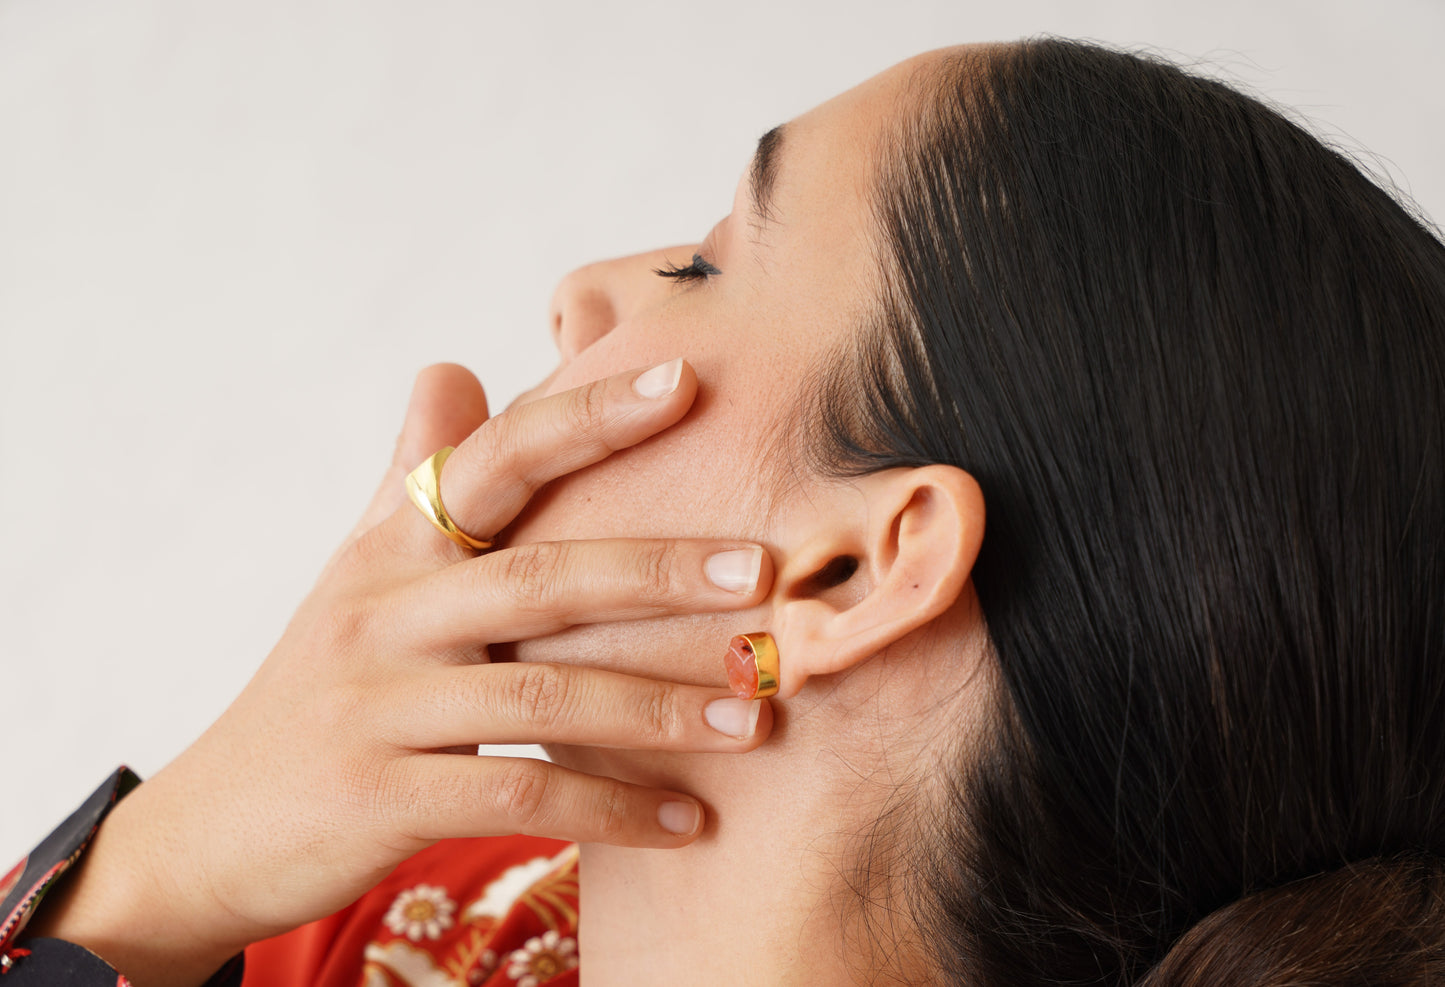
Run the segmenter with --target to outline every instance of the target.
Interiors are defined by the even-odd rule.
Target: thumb
[[[459,365],[444,363],[426,367],[417,375],[400,434],[396,442],[391,464],[363,516],[338,551],[337,556],[353,541],[392,514],[406,499],[404,481],[409,472],[442,447],[458,445],[488,419],[488,406],[483,388],[471,371]]]

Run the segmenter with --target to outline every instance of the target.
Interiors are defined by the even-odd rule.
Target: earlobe
[[[863,477],[832,496],[814,502],[817,516],[809,519],[796,548],[788,552],[776,578],[773,633],[781,653],[780,700],[796,695],[811,676],[840,673],[870,658],[949,610],[964,592],[982,541],[985,503],[974,477],[953,466],[931,466],[891,470]]]

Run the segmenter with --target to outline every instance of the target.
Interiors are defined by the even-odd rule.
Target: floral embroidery
[[[438,969],[433,956],[422,948],[414,947],[403,941],[396,940],[383,947],[374,943],[367,946],[364,952],[365,963],[362,987],[394,987],[399,983],[408,987],[463,987],[459,981]]]
[[[407,862],[354,907],[327,920],[257,945],[247,952],[248,975],[257,987],[265,983],[351,985],[355,987],[579,987],[580,959],[577,932],[579,848],[517,836],[513,841],[466,840],[429,848]],[[329,965],[329,980],[287,966],[294,953],[320,957]],[[348,941],[361,951],[352,974],[335,961],[334,950]],[[274,969],[287,972],[279,981],[267,975]]]
[[[528,939],[523,948],[513,952],[509,958],[508,976],[517,980],[519,987],[536,987],[559,974],[578,967],[577,946],[575,939],[562,936],[553,928],[541,936]]]
[[[501,919],[521,897],[577,851],[575,846],[570,846],[555,857],[539,857],[510,867],[487,885],[482,896],[468,905],[462,916],[463,923],[485,916]]]
[[[455,944],[452,954],[444,961],[445,970],[456,980],[465,981],[468,987],[475,987],[485,982],[498,967],[498,955],[495,950],[486,946],[490,936],[484,934],[483,925],[479,923],[470,926],[468,936]],[[495,927],[488,923],[485,927],[487,933],[491,933]]]
[[[398,895],[384,918],[385,925],[396,935],[404,934],[412,941],[420,941],[423,937],[433,940],[439,939],[443,931],[454,925],[452,915],[457,905],[447,895],[443,887],[421,884]]]
[[[498,959],[496,953],[490,949],[483,951],[479,966],[473,968],[467,976],[468,984],[472,987],[482,984],[496,968]]]

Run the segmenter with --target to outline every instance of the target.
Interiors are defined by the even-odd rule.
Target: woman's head
[[[771,222],[749,227],[749,197],[700,253],[724,274],[634,309],[666,332],[696,326],[681,342],[712,400],[687,424],[629,460],[671,486],[639,494],[627,458],[559,493],[524,534],[591,533],[614,522],[618,533],[755,535],[773,544],[781,579],[770,614],[787,634],[821,612],[845,616],[879,595],[911,530],[933,546],[906,549],[921,595],[909,612],[906,580],[895,586],[888,634],[835,641],[831,669],[818,638],[795,634],[792,691],[820,709],[902,681],[934,690],[938,702],[886,700],[955,734],[928,752],[926,798],[898,800],[863,856],[886,867],[888,905],[903,899],[937,967],[972,983],[1129,983],[1156,967],[1192,926],[1221,909],[1181,950],[1280,914],[1233,903],[1280,890],[1388,904],[1359,914],[1412,916],[1438,958],[1445,733],[1433,724],[1445,677],[1445,248],[1351,165],[1276,114],[1226,88],[1145,59],[1057,41],[938,53],[905,65],[788,126]],[[557,381],[614,352],[622,368],[654,357],[614,306],[615,333],[594,342]],[[688,649],[667,669],[682,680],[715,681],[714,657]],[[1290,941],[1331,937],[1303,907]],[[1384,878],[1333,884],[1319,874],[1364,872]],[[810,691],[803,672],[874,672],[825,678]],[[949,716],[970,709],[967,737]],[[1370,935],[1345,960],[1368,958]],[[1157,982],[1187,983],[1163,967]],[[619,276],[602,295],[623,298]]]
[[[1149,60],[1048,40],[937,60],[915,77],[922,109],[895,128],[877,205],[891,265],[877,336],[836,375],[816,404],[823,466],[842,475],[941,461],[967,470],[982,486],[990,525],[972,574],[998,673],[997,715],[982,744],[958,755],[948,810],[922,819],[917,904],[954,972],[982,983],[1116,983],[1142,976],[1194,922],[1244,896],[1384,856],[1445,853],[1445,731],[1438,727],[1445,673],[1445,247],[1354,167],[1275,113],[1223,87]],[[1423,908],[1436,970],[1442,961],[1442,873],[1437,859],[1403,894]],[[1321,912],[1324,927],[1294,938],[1326,942],[1343,915]],[[1323,979],[1341,983],[1359,972],[1339,967]],[[1241,969],[1215,982],[1250,982]]]
[[[700,396],[682,426],[549,487],[508,534],[513,541],[615,535],[750,537],[761,540],[784,565],[780,584],[808,584],[803,592],[775,595],[774,605],[752,618],[718,617],[711,635],[724,644],[735,631],[768,627],[790,649],[782,695],[792,699],[810,672],[826,672],[838,649],[804,648],[804,636],[824,634],[827,614],[811,606],[820,572],[825,580],[843,580],[862,534],[840,518],[910,498],[907,484],[859,497],[862,484],[806,475],[788,450],[796,442],[800,411],[819,387],[818,375],[867,332],[883,284],[873,203],[882,136],[910,99],[910,68],[900,66],[765,134],[737,187],[733,209],[700,243],[595,264],[570,274],[557,289],[550,314],[562,363],[536,393],[554,393],[599,377],[682,355],[697,369]],[[521,649],[522,658],[551,656],[660,672],[680,681],[720,684],[721,654],[698,654],[698,620],[590,628]],[[909,600],[910,620],[916,627],[955,602],[966,578],[973,549],[949,554],[946,588],[930,613]],[[981,514],[981,505],[965,474],[957,470],[937,480]],[[981,534],[981,517],[954,537],[976,543]],[[660,656],[638,649],[639,636],[649,641]]]

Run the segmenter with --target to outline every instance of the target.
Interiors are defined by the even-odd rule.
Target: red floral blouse
[[[444,841],[410,858],[357,902],[326,918],[253,945],[217,972],[204,987],[567,987],[578,987],[578,852],[575,845],[540,838],[516,837]],[[49,889],[78,860],[108,810],[140,781],[129,769],[121,768],[45,841],[0,880],[0,987],[35,985],[129,987],[127,977],[81,947],[58,939],[25,939],[22,932]]]

